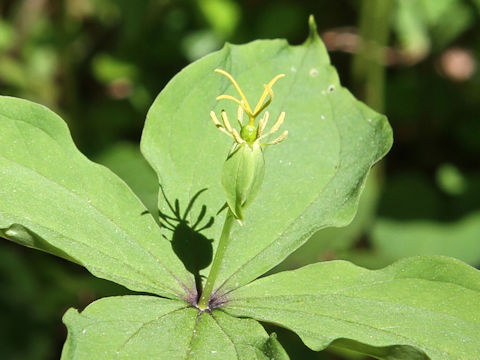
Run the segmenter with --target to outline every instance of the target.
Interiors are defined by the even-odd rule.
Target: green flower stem
[[[211,269],[204,288],[202,292],[201,297],[197,305],[199,309],[204,310],[208,309],[210,297],[212,293],[214,285],[220,269],[226,249],[229,243],[230,239],[230,234],[232,226],[234,222],[235,218],[233,214],[230,209],[228,209],[221,235],[217,249],[215,255]]]

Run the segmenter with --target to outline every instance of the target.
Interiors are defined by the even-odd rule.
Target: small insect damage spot
[[[312,70],[311,68],[309,74],[311,77],[315,77],[318,76],[319,72],[316,68],[312,68]]]
[[[333,84],[328,87],[328,92],[331,93],[335,90],[335,84],[334,86]]]

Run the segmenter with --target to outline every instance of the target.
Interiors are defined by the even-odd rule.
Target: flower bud
[[[257,195],[263,181],[265,165],[262,148],[258,143],[253,143],[252,146],[245,142],[239,145],[236,145],[228,156],[224,164],[222,172],[222,184],[225,192],[227,204],[234,215],[239,221],[243,221],[243,211],[254,199]]]

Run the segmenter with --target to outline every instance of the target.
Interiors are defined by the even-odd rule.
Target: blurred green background
[[[346,228],[323,230],[273,271],[295,268],[311,262],[343,258],[372,269],[387,265],[399,258],[419,254],[441,254],[456,257],[474,266],[480,266],[480,76],[477,68],[480,51],[480,0],[244,0],[0,0],[0,94],[25,98],[47,105],[67,121],[77,145],[88,157],[109,167],[132,187],[150,209],[156,208],[156,178],[137,150],[146,111],[165,84],[187,64],[221,47],[225,41],[242,43],[261,38],[287,38],[291,43],[299,44],[306,38],[308,14],[314,14],[320,31],[344,85],[375,109],[387,114],[394,130],[395,143],[391,152],[371,173],[353,223]],[[0,241],[0,359],[58,359],[66,334],[60,317],[68,307],[82,308],[99,297],[128,293],[124,288],[93,277],[80,267],[42,253]],[[360,356],[341,352],[334,347],[323,353],[310,352],[293,333],[268,327],[277,332],[292,359],[364,359]]]

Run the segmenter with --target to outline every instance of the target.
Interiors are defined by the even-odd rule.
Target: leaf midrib
[[[443,317],[461,320],[462,322],[469,323],[476,326],[480,328],[480,323],[466,319],[442,312],[423,308],[412,305],[390,301],[386,299],[379,299],[336,293],[328,293],[315,295],[310,294],[306,295],[272,295],[261,297],[251,297],[247,298],[230,300],[228,304],[233,304],[237,301],[241,302],[243,301],[245,302],[250,299],[255,299],[262,300],[265,298],[269,299],[284,298],[295,298],[299,297],[304,298],[319,298],[323,297],[340,298],[357,299],[361,301],[370,302],[381,304],[389,304],[396,308],[407,308],[412,311],[429,313],[438,315]],[[265,308],[265,307],[255,305],[254,307]],[[287,301],[283,302],[287,304]],[[398,307],[394,306],[398,304]],[[241,305],[236,307],[242,307]]]

